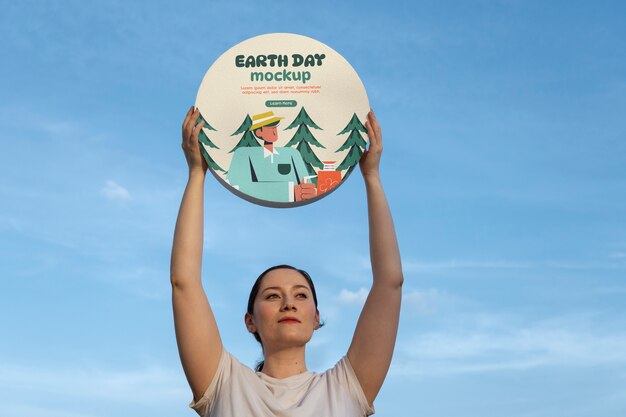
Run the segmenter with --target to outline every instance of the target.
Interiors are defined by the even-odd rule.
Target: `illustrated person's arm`
[[[380,389],[390,366],[398,328],[402,292],[403,276],[400,255],[391,214],[379,175],[379,163],[382,152],[382,137],[380,126],[371,110],[366,125],[370,142],[369,150],[364,153],[359,163],[366,187],[368,209],[370,254],[373,277],[373,283],[359,318],[347,355],[368,401],[371,405]]]
[[[304,183],[304,176],[308,176],[308,171],[301,156],[299,151],[295,151],[294,154],[293,161],[294,167],[297,173],[300,180],[299,184],[295,185],[294,191],[295,195],[295,201],[299,201],[309,199],[315,197],[317,194],[317,189],[315,184],[311,183]]]
[[[201,271],[203,240],[203,204],[205,175],[208,167],[200,151],[198,139],[199,132],[205,122],[194,125],[200,113],[192,107],[187,114],[183,124],[182,135],[182,146],[189,168],[189,176],[182,200],[174,233],[170,273],[175,330],[180,358],[185,374],[194,396],[194,401],[200,399],[208,387],[215,374],[222,350],[222,344],[216,321],[202,286]]]
[[[305,183],[303,182],[297,185],[296,185],[294,190],[295,196],[295,201],[299,201],[309,199],[315,197],[317,193],[316,185],[312,183]]]

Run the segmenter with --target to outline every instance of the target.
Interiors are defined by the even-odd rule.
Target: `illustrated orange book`
[[[327,192],[338,185],[342,180],[341,176],[341,172],[335,170],[335,161],[323,161],[324,165],[324,169],[318,172],[317,189],[317,194],[319,195]]]

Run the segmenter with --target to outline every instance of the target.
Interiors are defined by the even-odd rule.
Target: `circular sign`
[[[211,171],[220,182],[237,195],[251,202],[270,207],[294,207],[317,201],[336,189],[354,169],[365,149],[368,140],[365,126],[369,105],[364,86],[355,71],[343,57],[325,44],[311,38],[295,34],[276,33],[253,37],[234,46],[218,58],[205,75],[197,94],[196,105],[205,124],[198,137],[203,155]]]

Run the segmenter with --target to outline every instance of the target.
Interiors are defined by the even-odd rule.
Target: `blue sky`
[[[207,69],[228,48],[250,37],[269,32],[298,33],[318,39],[342,54],[360,74],[383,129],[385,148],[381,170],[396,225],[405,271],[404,301],[394,363],[376,402],[377,416],[623,416],[626,411],[626,121],[626,7],[622,2],[492,1],[457,2],[283,2],[207,1],[203,2],[41,1],[3,2],[0,15],[0,253],[2,288],[0,292],[0,416],[77,417],[194,415],[175,344],[168,277],[172,234],[187,171],[180,145],[180,126]],[[307,352],[309,369],[321,371],[332,365],[346,352],[370,278],[363,179],[356,172],[337,192],[312,205],[290,210],[267,209],[238,199],[209,176],[207,181],[203,279],[227,349],[251,366],[261,350],[242,324],[245,305],[252,281],[266,266],[287,262],[308,270],[316,281],[325,327],[316,333]]]

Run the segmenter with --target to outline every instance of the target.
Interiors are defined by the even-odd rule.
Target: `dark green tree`
[[[237,149],[241,147],[259,147],[261,146],[256,137],[253,133],[249,130],[252,125],[252,120],[249,115],[246,115],[245,119],[237,130],[237,131],[230,135],[233,136],[238,135],[243,133],[243,135],[237,144],[229,153],[233,152]]]
[[[217,130],[211,126],[201,114],[195,124],[201,123],[199,122],[204,121],[204,124],[198,135],[198,139],[201,144],[205,145],[210,148],[219,149],[210,139],[206,134],[204,130],[205,129],[213,131]],[[211,157],[206,150],[204,146],[199,147],[207,163],[210,168],[216,171],[220,171],[225,172]]]
[[[323,169],[323,164],[316,155],[311,147],[311,145],[325,149],[325,147],[314,137],[309,128],[310,127],[315,129],[322,130],[309,116],[303,106],[294,121],[284,130],[288,130],[297,127],[297,131],[285,146],[295,147],[300,153],[307,169],[309,175],[316,175],[315,166],[319,169]]]
[[[196,122],[196,124],[201,123],[199,122],[204,121],[203,129],[207,129],[212,131],[216,131],[216,129],[212,127],[204,117],[200,114]]]
[[[366,142],[360,132],[366,133],[367,130],[355,113],[348,124],[338,135],[350,133],[347,139],[343,144],[336,152],[340,152],[349,148],[347,155],[337,168],[337,170],[347,170],[347,171],[344,177],[350,174],[360,159],[366,147]]]
[[[302,107],[299,113],[292,123],[284,130],[288,130],[299,126],[305,124],[310,127],[320,130],[322,130],[309,116],[304,107]]]

